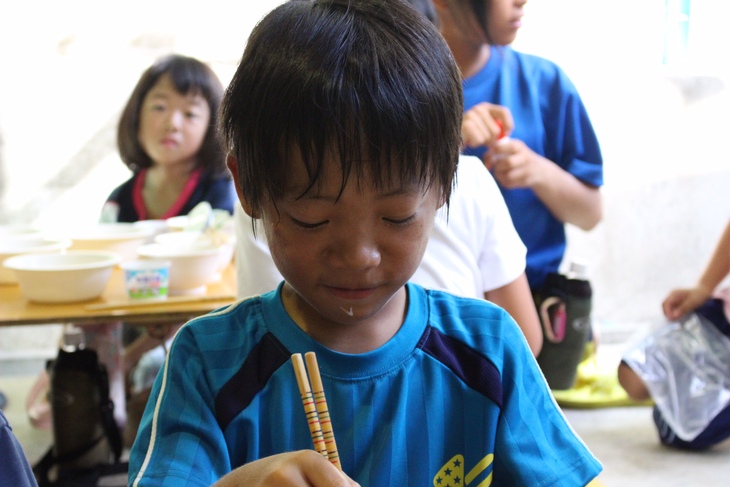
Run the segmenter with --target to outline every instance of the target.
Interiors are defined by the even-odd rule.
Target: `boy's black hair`
[[[286,186],[291,151],[297,151],[307,168],[311,189],[321,181],[326,157],[333,157],[341,166],[344,187],[350,174],[372,177],[374,184],[384,187],[402,180],[439,185],[446,202],[450,194],[459,153],[463,104],[460,74],[447,45],[433,24],[402,0],[292,0],[274,9],[253,30],[239,66],[224,96],[221,109],[221,133],[230,152],[237,160],[241,191],[254,214],[258,214],[267,198],[274,200],[282,196]]]
[[[199,94],[206,100],[210,110],[209,126],[204,137],[201,148],[197,155],[197,166],[206,168],[214,174],[223,174],[227,171],[224,154],[217,132],[218,116],[223,89],[220,79],[208,65],[197,59],[176,54],[172,54],[159,59],[144,72],[137,83],[121,115],[117,132],[117,143],[121,160],[134,172],[153,166],[153,162],[143,148],[139,140],[140,115],[142,105],[147,94],[163,75],[167,75],[179,93],[186,95],[190,93]]]
[[[408,4],[409,3],[420,12],[429,20],[433,23],[438,26],[438,17],[432,0],[408,0]]]

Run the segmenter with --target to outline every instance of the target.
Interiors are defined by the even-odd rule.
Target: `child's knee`
[[[620,384],[627,393],[630,398],[634,400],[641,401],[649,399],[650,395],[648,390],[641,379],[639,377],[625,362],[620,362],[618,369],[618,380]]]

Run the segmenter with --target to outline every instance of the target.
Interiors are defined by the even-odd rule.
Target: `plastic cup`
[[[125,287],[130,299],[164,299],[168,296],[170,262],[166,261],[150,259],[143,259],[124,262],[119,265],[124,270],[125,282]]]

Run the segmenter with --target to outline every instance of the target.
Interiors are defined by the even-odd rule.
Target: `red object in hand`
[[[495,119],[496,124],[499,126],[500,131],[498,136],[498,140],[503,139],[506,135],[505,131],[504,130],[504,126],[501,120],[497,119]]]

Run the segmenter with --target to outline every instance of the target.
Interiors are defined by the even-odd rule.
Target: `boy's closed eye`
[[[412,222],[416,220],[416,212],[404,218],[395,218],[383,217],[382,220],[387,223],[393,225],[399,226],[403,226],[407,225]],[[310,223],[310,222],[303,221],[293,217],[290,217],[294,224],[305,229],[312,229],[320,227],[328,223],[330,221],[328,220],[319,221]]]
[[[403,226],[407,225],[412,222],[416,220],[416,213],[411,214],[411,215],[404,218],[389,218],[383,217],[383,220],[390,224],[399,226]]]
[[[298,226],[305,229],[313,229],[324,225],[329,222],[328,221],[328,220],[321,221],[313,223],[310,223],[302,221],[293,217],[290,217],[293,223]]]

